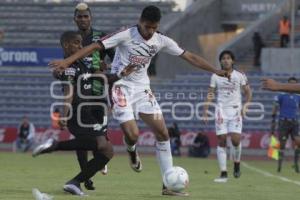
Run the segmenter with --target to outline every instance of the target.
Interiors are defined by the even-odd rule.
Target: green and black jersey
[[[101,60],[102,62],[107,55],[110,59],[112,62],[114,55],[114,49],[107,49],[109,50],[100,51],[96,51],[94,52],[90,55],[84,58],[84,62],[86,66],[92,70],[92,72],[99,71],[97,70],[102,70],[101,67]],[[88,36],[84,37],[83,38],[82,45],[85,46],[92,44],[92,43],[100,41],[100,39],[103,37],[107,35],[103,32],[92,29],[90,34]],[[93,94],[96,95],[102,95],[103,93],[104,87],[102,83],[97,80],[93,80],[92,88],[93,90]]]

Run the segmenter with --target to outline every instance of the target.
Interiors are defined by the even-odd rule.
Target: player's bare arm
[[[63,109],[62,118],[66,118],[69,112],[70,108],[71,107],[67,105],[71,105],[73,100],[73,86],[68,84],[69,85],[65,84],[63,87],[64,95],[65,99],[64,97],[64,104]],[[59,126],[63,129],[67,127],[67,121],[64,119],[60,119],[59,122]]]
[[[299,93],[300,95],[300,84],[299,84],[281,83],[276,81],[272,79],[267,78],[263,78],[265,79],[262,79],[262,88],[266,90],[275,91],[289,92],[294,93]]]
[[[181,59],[182,58],[191,64],[199,69],[205,70],[216,74],[220,76],[229,76],[226,74],[228,73],[223,70],[219,70],[217,69],[206,61],[206,60],[199,56],[195,54],[188,51],[186,51],[181,55]]]
[[[68,58],[61,60],[55,60],[50,62],[49,65],[52,68],[57,71],[62,71],[77,60],[86,56],[89,55],[96,50],[103,50],[104,48],[102,44],[100,43],[93,43],[81,49],[71,56],[68,57]]]
[[[242,110],[242,114],[244,117],[248,109],[249,104],[252,100],[252,91],[249,84],[247,84],[243,86],[242,87],[245,97],[245,102]]]
[[[215,97],[215,88],[211,87],[209,87],[208,90],[207,97],[205,103],[203,114],[204,122],[207,123],[208,113],[209,106],[214,99]]]

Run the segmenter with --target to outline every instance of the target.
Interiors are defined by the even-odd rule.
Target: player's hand
[[[137,66],[132,64],[127,65],[123,70],[122,69],[121,76],[127,76],[131,74],[132,72],[137,70]]]
[[[68,69],[69,65],[66,61],[67,60],[54,60],[50,62],[49,62],[48,66],[49,66],[55,71],[59,72],[64,71],[67,67]]]
[[[247,103],[243,105],[241,112],[242,117],[244,118],[246,115],[248,111],[248,104]]]
[[[263,78],[262,81],[262,89],[274,91],[276,91],[278,88],[279,83],[276,81],[272,79],[268,78]]]
[[[67,121],[63,119],[60,119],[58,123],[59,125],[62,130],[67,128]]]
[[[219,75],[217,76],[227,77],[228,79],[229,81],[230,79],[230,73],[226,72],[228,71],[222,70],[216,70],[215,74]]]
[[[101,61],[100,64],[101,71],[107,71],[109,68],[111,66],[103,61]]]

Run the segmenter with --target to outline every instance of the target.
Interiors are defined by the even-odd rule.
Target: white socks
[[[162,142],[157,141],[156,144],[156,153],[157,159],[160,167],[162,178],[164,173],[164,172],[173,167],[173,160],[171,152],[170,141],[168,140],[166,141],[160,141]]]
[[[226,146],[225,148],[223,147],[217,146],[217,156],[219,165],[220,171],[227,171],[227,159]]]
[[[237,147],[233,146],[233,161],[236,162],[240,162],[241,158],[241,149],[242,151],[241,142]]]
[[[128,144],[127,143],[124,135],[123,140],[123,142],[126,146],[128,151],[131,152],[135,151],[136,147],[136,144],[132,145],[132,146]]]
[[[130,153],[131,152],[135,151],[136,147],[136,145],[131,146],[126,143],[125,143],[127,147],[127,149]]]

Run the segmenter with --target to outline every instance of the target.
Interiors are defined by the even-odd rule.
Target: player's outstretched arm
[[[266,90],[277,91],[288,92],[295,93],[299,93],[300,95],[300,84],[296,84],[292,83],[293,84],[287,83],[281,83],[269,78],[266,78],[262,79],[262,88]]]
[[[227,73],[223,70],[219,70],[217,69],[206,61],[206,60],[199,56],[195,54],[188,51],[185,51],[181,56],[182,58],[194,66],[200,69],[205,70],[210,72],[215,73],[220,76],[227,76]]]
[[[89,45],[76,52],[76,53],[63,60],[55,60],[50,62],[49,65],[52,68],[57,71],[62,71],[73,63],[77,60],[84,57],[89,55],[96,50],[101,50],[104,48],[102,44],[100,43],[93,43]]]

